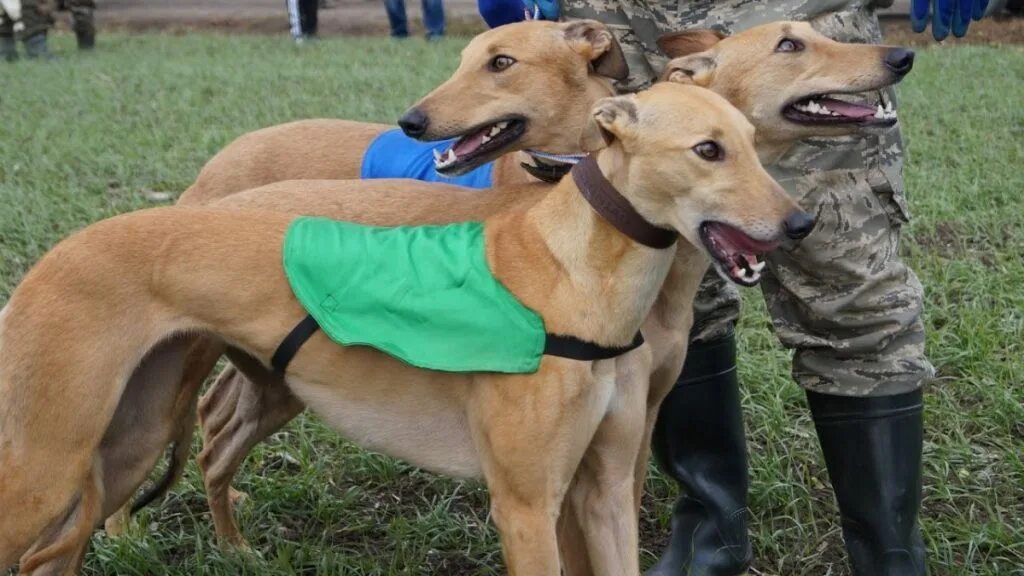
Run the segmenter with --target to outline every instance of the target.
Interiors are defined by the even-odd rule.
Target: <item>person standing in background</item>
[[[286,0],[286,3],[289,15],[289,23],[291,36],[297,44],[301,45],[311,40],[315,40],[317,35],[319,0]]]
[[[445,20],[443,4],[443,0],[422,0],[423,19],[427,40],[436,40],[444,36],[445,30]],[[391,36],[395,38],[405,38],[409,35],[406,11],[405,0],[385,0],[385,7],[390,24]]]
[[[96,33],[94,15],[96,6],[94,0],[58,0],[58,10],[68,10],[71,14],[72,29],[75,34],[79,50],[92,50],[95,46],[95,39]]]
[[[17,49],[17,40],[22,39],[27,58],[48,60],[54,58],[48,49],[47,42],[48,31],[54,26],[51,5],[45,0],[0,0],[0,59],[10,63],[20,58]],[[91,50],[95,47],[94,0],[60,0],[56,8],[70,10],[72,15],[72,26],[80,50]]]

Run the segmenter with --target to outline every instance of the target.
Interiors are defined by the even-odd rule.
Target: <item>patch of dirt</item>
[[[642,509],[639,531],[640,544],[641,548],[657,556],[662,552],[669,543],[670,531],[667,527],[662,527],[655,516],[651,511],[660,508],[671,508],[673,503],[671,499],[659,499],[654,497],[649,490],[644,490],[641,503]]]
[[[100,0],[97,17],[100,27],[110,30],[184,32],[195,30],[211,30],[233,33],[284,34],[288,29],[288,18],[284,0],[152,0]],[[382,35],[388,33],[388,23],[382,3],[378,0],[327,0],[327,6],[318,12],[321,35]],[[964,39],[948,38],[941,45],[984,44],[1024,44],[1024,18],[998,18],[972,23],[969,33]],[[471,36],[487,28],[478,14],[475,0],[444,0],[449,35]],[[883,28],[886,41],[895,44],[917,46],[937,44],[928,32],[913,34],[906,16],[883,15]],[[407,8],[414,32],[421,31],[420,1],[407,0]]]
[[[933,253],[947,258],[955,256],[960,252],[959,247],[960,243],[959,239],[960,233],[956,225],[950,222],[938,222],[931,232],[925,232],[914,235],[914,242],[927,252]]]
[[[980,237],[965,230],[954,222],[939,221],[932,230],[915,234],[910,241],[918,245],[925,251],[939,256],[946,259],[976,259],[987,267],[992,268],[997,264],[996,253],[1000,251],[1012,241],[1009,231],[998,234]]]
[[[284,0],[177,0],[170,2],[163,0],[100,0],[97,11],[97,22],[102,30],[155,31],[178,33],[200,30],[240,33],[284,34],[289,30],[288,16]],[[386,35],[390,29],[383,5],[379,0],[328,0],[326,8],[321,8],[318,15],[320,34],[324,36],[351,35]],[[445,8],[448,34],[472,36],[486,28],[478,14],[475,0],[445,0]],[[407,9],[412,34],[422,34],[420,1],[407,0]],[[66,28],[68,17],[58,18]]]

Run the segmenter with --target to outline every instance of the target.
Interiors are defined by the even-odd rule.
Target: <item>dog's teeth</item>
[[[893,112],[892,102],[891,101],[886,103],[885,110],[887,112]]]
[[[433,151],[433,155],[435,160],[435,163],[443,161],[442,160],[442,156],[438,149],[435,148]]]
[[[502,130],[506,129],[508,125],[508,121],[502,121],[497,124],[497,127],[501,130]]]
[[[443,154],[438,154],[435,150],[435,168],[444,168],[451,165],[456,161],[457,157],[453,149],[449,149]]]
[[[755,273],[759,272],[764,269],[765,265],[766,265],[765,262],[761,261],[749,266]]]
[[[486,137],[491,137],[495,136],[500,133],[500,131],[503,129],[498,126],[496,125],[497,126],[493,126],[489,132]]]
[[[489,142],[491,139],[491,137],[490,136],[485,134],[482,138],[481,140],[481,144],[485,144]]]
[[[873,118],[880,119],[884,118],[885,114],[884,108],[883,108],[881,104],[878,104]]]

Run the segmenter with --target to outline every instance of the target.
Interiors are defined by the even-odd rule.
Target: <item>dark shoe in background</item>
[[[923,576],[927,574],[925,548],[917,520],[921,498],[923,427],[922,391],[918,390],[904,394],[881,397],[849,397],[808,392],[808,399],[829,474],[840,510],[842,530],[855,576]]]
[[[747,530],[747,502],[748,480],[746,444],[736,369],[736,347],[734,334],[711,342],[691,343],[682,373],[660,409],[652,440],[652,449],[661,469],[679,483],[682,493],[673,510],[671,539],[658,562],[645,576],[737,576],[745,573],[751,561],[752,553]]]
[[[94,15],[94,10],[91,8],[72,8],[72,28],[76,37],[78,48],[81,50],[92,50],[95,46],[96,33]]]

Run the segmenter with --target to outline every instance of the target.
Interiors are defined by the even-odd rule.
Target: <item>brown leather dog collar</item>
[[[678,235],[675,231],[657,226],[651,223],[638,213],[628,200],[617,191],[601,172],[593,156],[588,156],[577,163],[571,171],[574,181],[585,199],[591,204],[595,211],[626,236],[645,246],[657,249],[668,248],[676,242]]]

